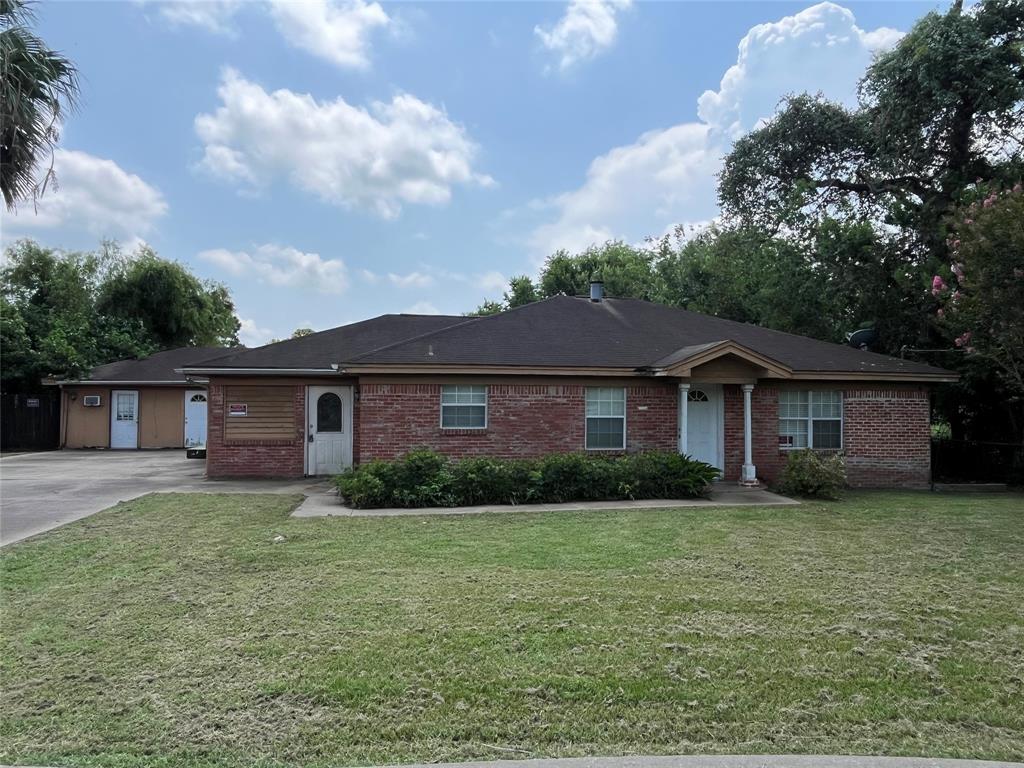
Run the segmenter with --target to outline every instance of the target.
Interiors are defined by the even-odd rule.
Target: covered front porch
[[[663,361],[664,368],[658,373],[678,379],[678,451],[722,469],[722,480],[750,487],[759,486],[757,458],[762,457],[768,465],[768,475],[773,476],[780,462],[777,422],[776,383],[791,378],[793,371],[777,362],[730,340],[681,349]]]

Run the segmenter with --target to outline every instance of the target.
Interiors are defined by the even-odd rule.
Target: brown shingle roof
[[[596,303],[584,297],[557,296],[506,312],[478,319],[344,361],[359,364],[498,365],[532,367],[585,367],[636,368],[659,367],[686,357],[714,343],[731,340],[799,372],[914,374],[941,375],[947,371],[927,365],[859,350],[846,345],[830,343],[641,300],[608,298]]]
[[[332,364],[357,357],[370,351],[467,321],[467,317],[459,316],[390,314],[293,339],[289,339],[260,347],[202,360],[202,367],[225,368],[329,369]]]
[[[186,382],[185,376],[174,371],[183,367],[229,351],[230,348],[218,347],[183,347],[156,353],[145,358],[123,360],[98,366],[91,371],[82,381],[167,382]]]
[[[328,369],[332,366],[497,366],[535,369],[577,367],[633,370],[665,367],[725,341],[732,341],[800,373],[898,374],[930,376],[954,375],[939,368],[747,324],[640,300],[607,298],[595,303],[584,297],[557,296],[491,316],[477,317],[387,315],[300,338],[207,360],[195,368]]]

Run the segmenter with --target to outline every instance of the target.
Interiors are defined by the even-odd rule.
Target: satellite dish
[[[856,331],[848,335],[848,344],[852,347],[863,350],[868,350],[878,341],[878,332],[872,328],[864,328]]]

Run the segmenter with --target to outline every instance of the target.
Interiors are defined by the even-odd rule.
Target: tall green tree
[[[770,232],[782,227],[804,229],[827,217],[858,217],[881,221],[915,233],[916,257],[945,259],[945,218],[968,185],[978,180],[1008,179],[1020,172],[1024,137],[1024,4],[1019,0],[984,0],[966,13],[957,0],[946,14],[928,13],[892,50],[877,57],[861,81],[858,107],[852,110],[814,95],[793,96],[771,121],[738,140],[725,162],[718,193],[725,213]]]
[[[35,198],[42,193],[54,178],[52,165],[40,175],[39,168],[48,163],[58,140],[62,120],[75,105],[79,92],[77,71],[73,64],[60,53],[51,49],[31,31],[30,26],[34,19],[30,6],[25,0],[0,0],[0,192],[8,209],[14,209],[19,201]]]
[[[603,280],[606,294],[615,297],[653,298],[657,292],[652,281],[652,268],[654,253],[648,249],[629,245],[620,241],[612,241],[600,246],[594,246],[578,254],[571,254],[561,249],[546,260],[539,281],[540,296],[546,297],[560,294],[571,295],[588,295],[590,281]]]
[[[953,261],[932,278],[932,292],[940,305],[936,312],[941,322],[954,337],[955,346],[969,356],[994,364],[1008,400],[1018,406],[1012,410],[1019,431],[1024,427],[1024,356],[1024,189],[1018,184],[1010,190],[980,190],[980,198],[964,206],[953,219],[950,240]]]
[[[123,256],[112,243],[93,253],[61,253],[26,240],[8,248],[0,275],[0,376],[6,390],[33,389],[46,376],[77,377],[96,365],[121,359],[144,356],[163,349],[186,345],[235,344],[238,322],[225,286],[201,283],[178,263],[163,261],[149,250],[133,258]]]
[[[180,263],[163,259],[148,247],[143,247],[133,258],[121,260],[114,265],[101,286],[97,300],[97,311],[107,318],[129,322],[137,319],[141,321],[146,336],[161,349],[185,346],[212,346],[237,344],[240,324],[234,313],[234,306],[226,287],[219,283],[201,281]]]
[[[783,238],[768,236],[754,229],[713,227],[693,238],[667,237],[660,241],[654,267],[655,300],[724,318],[840,342],[848,329],[840,312],[828,303],[827,276],[815,268],[815,263],[807,248]]]

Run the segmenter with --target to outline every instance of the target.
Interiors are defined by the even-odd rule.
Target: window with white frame
[[[451,429],[484,429],[487,425],[487,387],[475,385],[447,385],[441,387],[441,427]]]
[[[616,388],[593,387],[586,389],[586,426],[585,447],[589,450],[621,450],[625,448],[626,433],[625,416],[625,388]]]
[[[779,393],[779,445],[783,448],[809,448],[823,450],[842,449],[842,393],[838,391],[794,391],[784,390]]]

